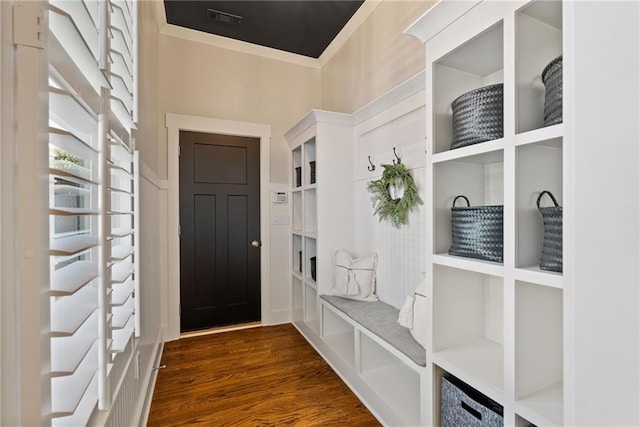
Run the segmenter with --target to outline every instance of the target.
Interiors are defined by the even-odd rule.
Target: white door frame
[[[169,277],[167,294],[168,323],[164,341],[180,339],[180,265],[179,212],[179,134],[181,130],[260,138],[260,237],[262,244],[261,249],[261,320],[263,324],[269,323],[270,279],[270,224],[269,217],[270,199],[269,195],[270,165],[270,149],[271,125],[263,124],[167,113],[166,118],[166,126],[168,130],[168,270]]]

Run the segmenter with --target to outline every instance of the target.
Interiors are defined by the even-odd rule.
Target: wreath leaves
[[[384,164],[382,165],[384,169],[381,179],[369,182],[367,186],[370,193],[375,215],[379,215],[379,221],[386,220],[391,221],[392,225],[397,228],[406,223],[408,211],[412,211],[417,205],[422,205],[423,202],[418,195],[418,187],[403,163],[393,164],[394,165]],[[392,200],[388,187],[399,184],[404,186],[404,193],[400,199]]]

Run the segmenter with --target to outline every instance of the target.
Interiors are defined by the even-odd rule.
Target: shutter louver
[[[137,177],[137,170],[134,164],[133,138],[131,132],[135,128],[133,119],[134,101],[133,93],[134,46],[133,31],[135,19],[133,6],[123,1],[109,1],[110,19],[109,28],[110,42],[109,81],[112,88],[110,102],[111,116],[109,136],[110,148],[109,164],[110,168],[110,193],[111,249],[112,271],[111,284],[113,291],[111,296],[112,330],[114,357],[125,348],[135,333],[136,317],[139,313],[136,309],[138,296],[136,292],[139,275],[136,266],[138,259],[135,249],[138,237],[135,221],[135,184]],[[122,128],[127,129],[126,133],[120,132]]]
[[[49,0],[47,51],[49,65],[49,123],[50,311],[51,362],[48,375],[51,379],[51,413],[46,416],[52,425],[87,425],[97,408],[107,409],[115,384],[109,384],[114,361],[139,334],[139,287],[137,235],[137,154],[134,150],[135,111],[136,27],[135,4],[129,1],[87,0]]]

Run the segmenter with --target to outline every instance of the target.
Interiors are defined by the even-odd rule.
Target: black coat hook
[[[393,160],[393,164],[401,164],[401,158],[397,156],[396,149],[397,148],[393,147],[393,152],[396,159]]]
[[[375,166],[371,161],[370,155],[369,157],[368,155],[368,160],[370,164],[370,166],[367,166],[367,168],[369,171],[373,171],[375,170]]]

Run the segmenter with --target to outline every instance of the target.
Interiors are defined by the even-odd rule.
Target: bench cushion
[[[408,329],[401,326],[397,323],[399,310],[381,301],[371,302],[356,301],[329,295],[321,295],[321,298],[344,313],[358,323],[385,341],[405,355],[420,366],[426,366],[426,352],[424,348],[414,340]]]

